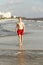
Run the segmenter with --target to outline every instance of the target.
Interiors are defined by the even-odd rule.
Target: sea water
[[[37,22],[39,21],[33,21],[27,20],[23,20],[23,21],[25,25],[25,32],[24,36],[23,45],[25,49],[29,49],[32,50],[30,49],[37,50],[43,50],[43,21]],[[18,38],[17,34],[15,30],[16,29],[16,25],[17,21],[15,20],[9,20],[3,21],[5,20],[1,21],[0,19],[0,47],[1,49],[4,48],[2,49],[6,48],[4,49],[9,48],[18,49],[19,44],[18,46],[19,41],[18,43]]]

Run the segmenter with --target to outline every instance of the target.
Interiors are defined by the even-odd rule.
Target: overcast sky
[[[3,12],[11,12],[13,16],[14,15],[18,16],[31,17],[43,17],[43,0],[0,0],[0,11]]]

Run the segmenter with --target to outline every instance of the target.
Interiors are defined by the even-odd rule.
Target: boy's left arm
[[[25,24],[24,26],[24,33],[25,31]]]

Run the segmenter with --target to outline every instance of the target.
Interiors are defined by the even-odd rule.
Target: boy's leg
[[[21,35],[21,41],[23,45],[23,35]]]
[[[19,45],[21,49],[22,46],[21,35],[19,35],[19,41],[20,45]]]

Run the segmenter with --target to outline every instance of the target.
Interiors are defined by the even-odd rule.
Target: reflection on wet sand
[[[17,57],[18,57],[18,60],[19,64],[17,65],[25,65],[25,55],[23,49],[20,48],[20,49],[19,53]]]
[[[0,65],[43,65],[43,49],[42,51],[32,50],[34,51],[30,50],[31,51],[27,50],[0,50]]]

